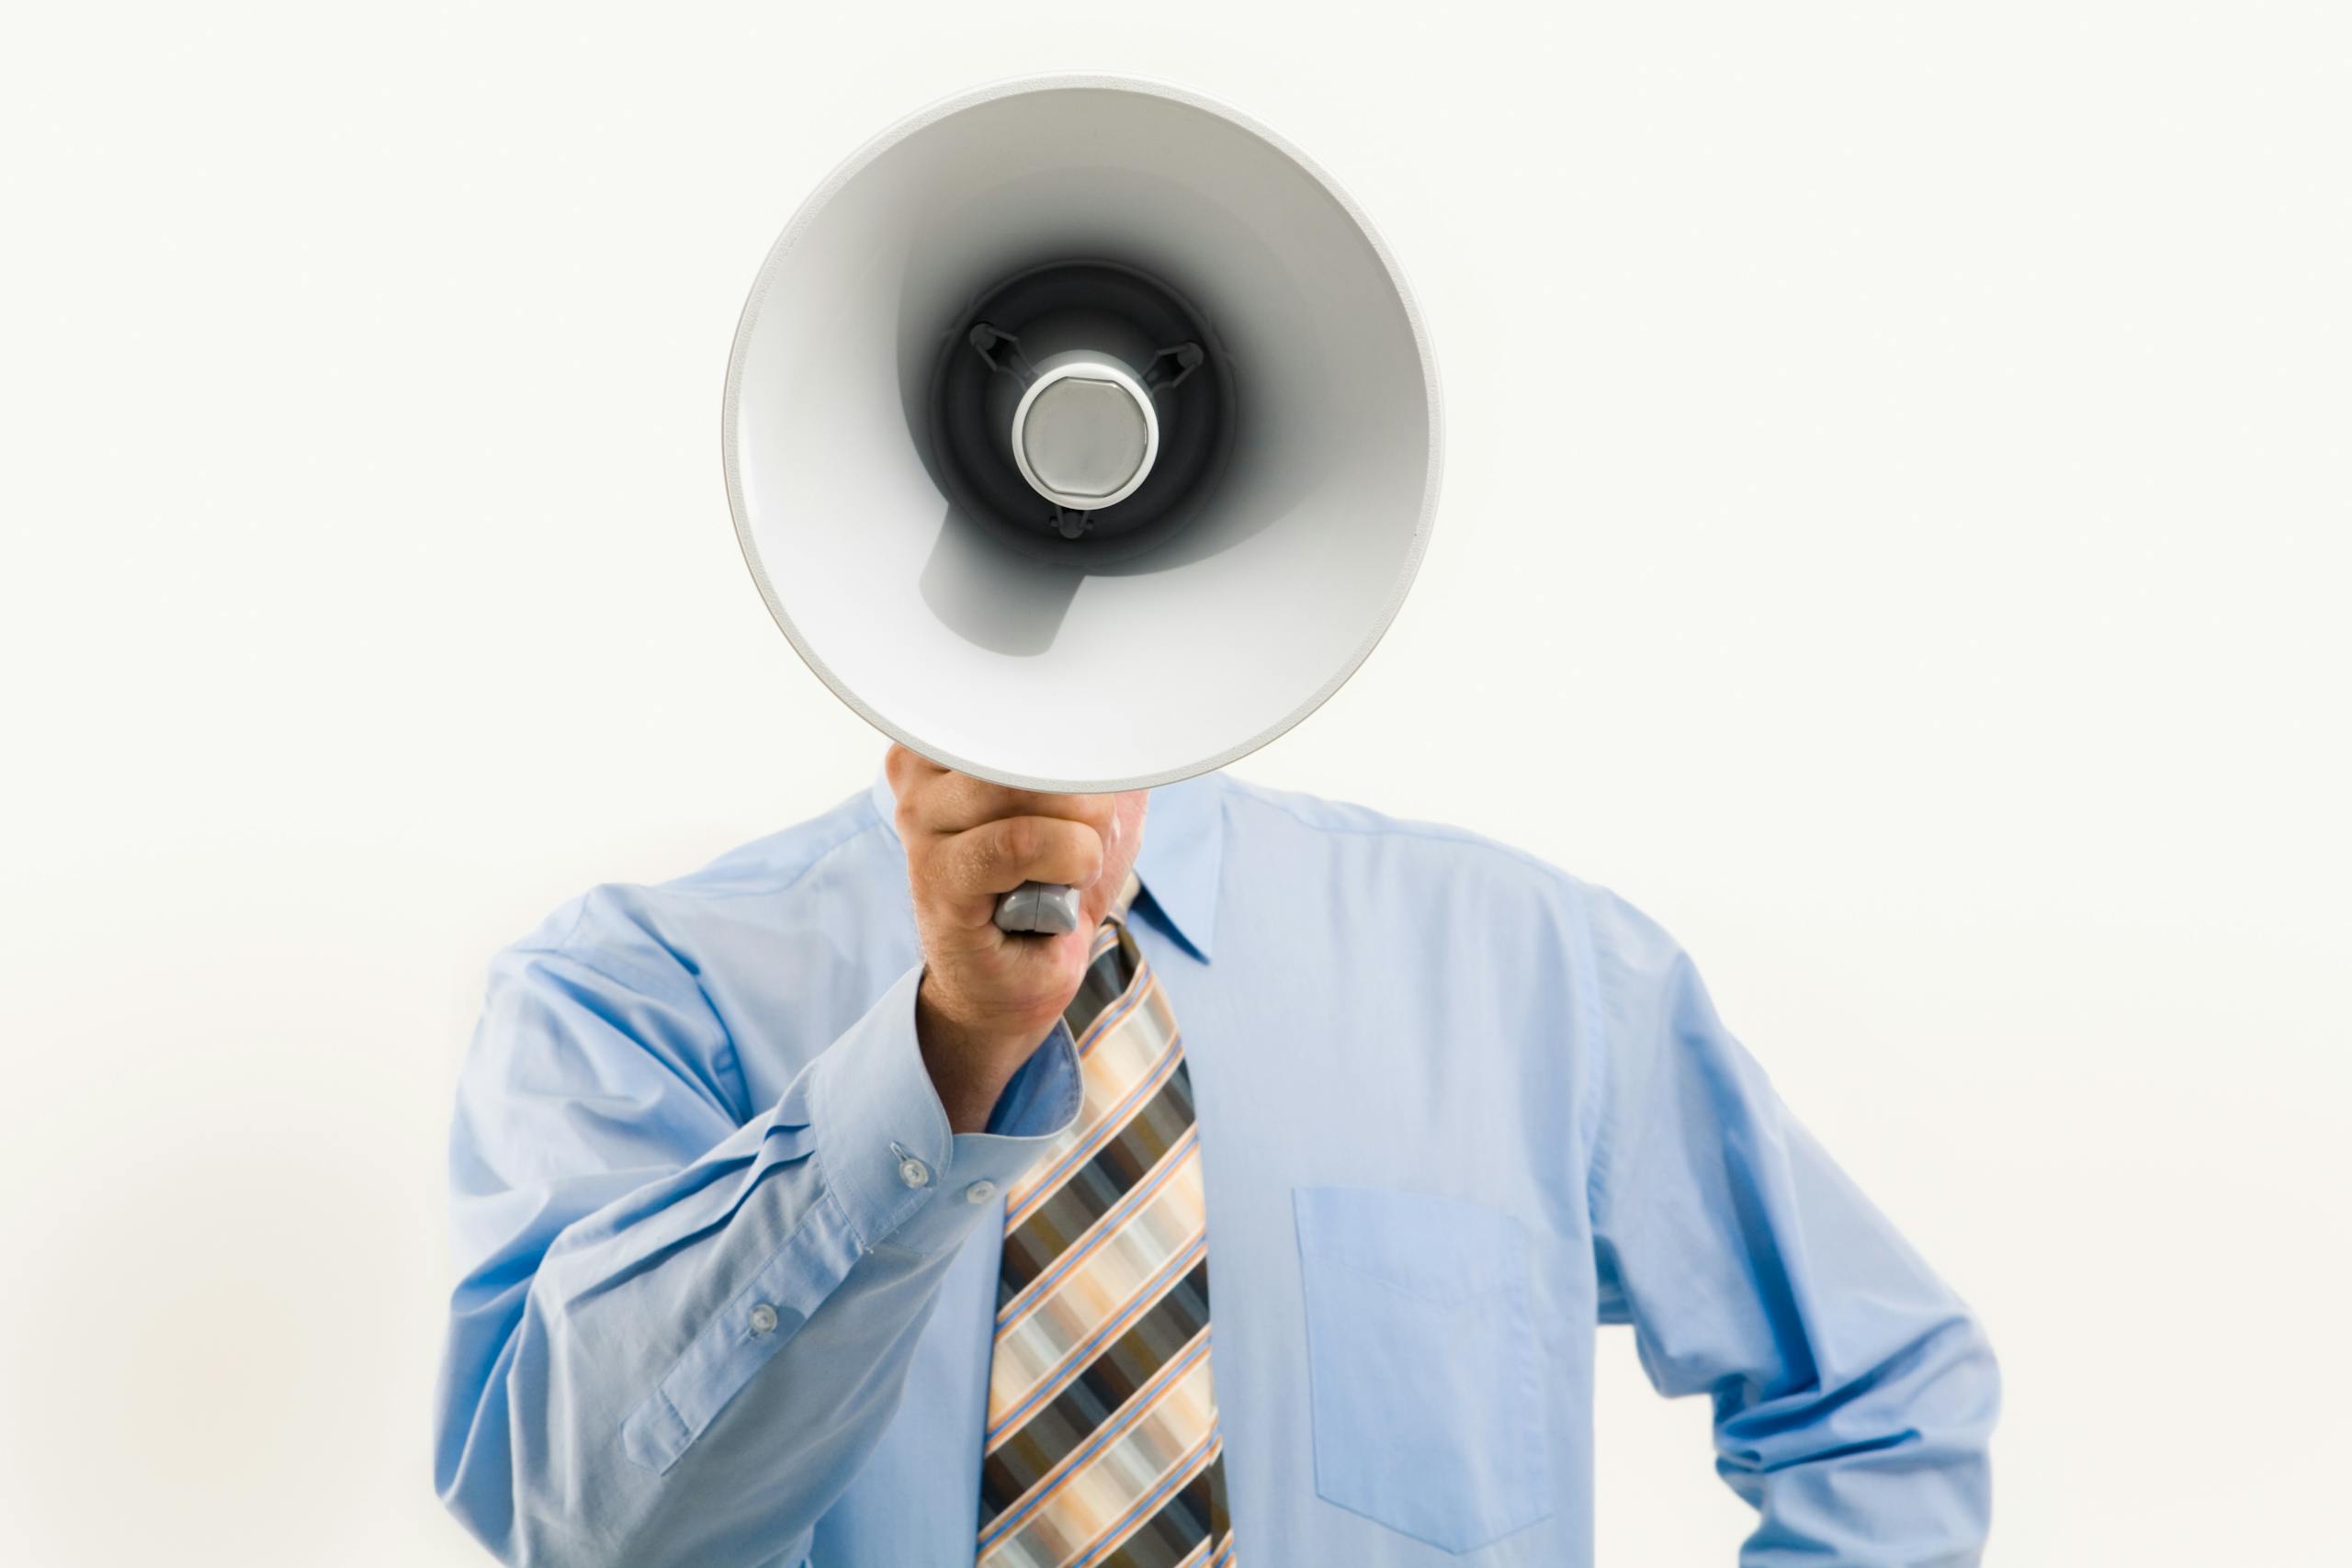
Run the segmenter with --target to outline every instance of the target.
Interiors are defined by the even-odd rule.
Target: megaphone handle
[[[1061,934],[1078,929],[1080,914],[1080,894],[1074,886],[1027,882],[999,898],[993,923],[1008,933]]]

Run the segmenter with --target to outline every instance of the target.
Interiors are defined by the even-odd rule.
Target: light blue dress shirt
[[[1690,961],[1662,930],[1611,895],[1483,838],[1211,775],[1152,793],[1134,931],[1164,982],[1186,1043],[1205,1170],[1217,1396],[1239,1561],[1263,1568],[1587,1565],[1591,1556],[1591,1398],[1596,1326],[1630,1322],[1647,1373],[1663,1393],[1711,1396],[1719,1473],[1761,1512],[1747,1564],[1971,1564],[1985,1534],[1996,1371],[1979,1325],[1797,1123],[1715,1014]],[[1031,1166],[1080,1102],[1072,1042],[1058,1024],[1012,1084],[986,1133],[954,1135],[919,1059],[912,1005],[922,964],[887,781],[823,815],[664,886],[598,887],[498,958],[459,1089],[451,1156],[459,1278],[436,1404],[435,1481],[450,1509],[511,1562],[718,1568],[970,1568],[1004,1187]]]

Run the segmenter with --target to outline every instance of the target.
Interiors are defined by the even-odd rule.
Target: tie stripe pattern
[[[1081,1114],[1029,1176],[1008,1190],[982,1472],[978,1568],[1224,1568],[1234,1561],[1211,1369],[1204,1203],[1191,1089],[1176,1022],[1157,977],[1125,926],[1140,883],[1132,874],[1095,938],[1085,978],[1065,1014],[1081,1062]]]

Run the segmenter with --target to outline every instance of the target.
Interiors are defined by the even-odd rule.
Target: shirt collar
[[[1221,775],[1211,773],[1150,790],[1144,840],[1135,869],[1148,899],[1178,938],[1204,962],[1209,961],[1219,887],[1224,820]],[[885,770],[878,767],[871,787],[871,803],[884,828],[895,837],[895,796]]]

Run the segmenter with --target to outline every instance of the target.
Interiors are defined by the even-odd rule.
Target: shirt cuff
[[[810,1066],[809,1115],[820,1169],[848,1216],[862,1251],[882,1242],[924,1254],[953,1249],[994,1207],[991,1199],[1030,1168],[1076,1121],[1082,1102],[1082,1086],[1073,1039],[1060,1019],[1004,1090],[986,1133],[955,1134],[921,1056],[914,1006],[923,967],[919,962]]]

